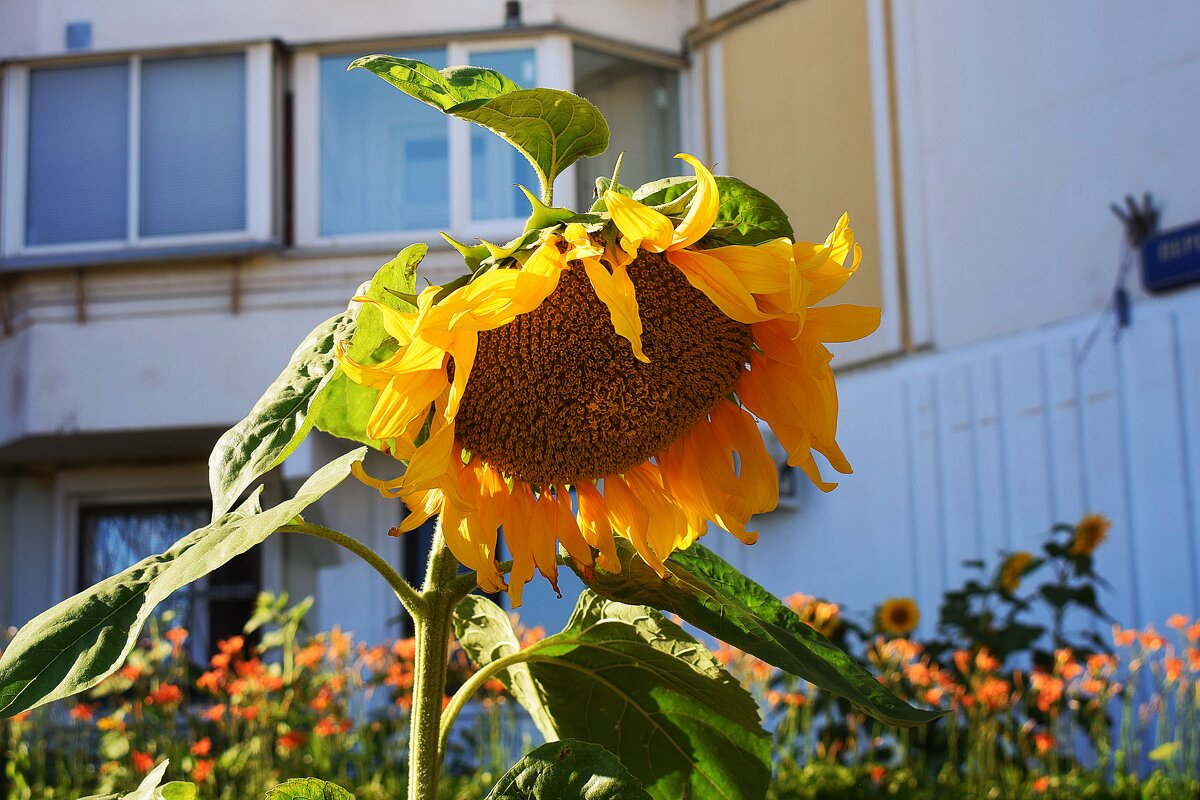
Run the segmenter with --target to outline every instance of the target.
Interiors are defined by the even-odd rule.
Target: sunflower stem
[[[448,668],[452,613],[458,600],[455,584],[457,561],[447,546],[442,535],[439,519],[433,542],[424,585],[421,590],[421,609],[414,616],[416,639],[412,708],[410,722],[408,800],[436,800],[444,752],[439,739]]]

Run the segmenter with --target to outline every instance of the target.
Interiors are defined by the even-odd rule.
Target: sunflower
[[[1001,590],[1009,594],[1013,593],[1019,588],[1022,578],[1034,562],[1034,557],[1031,553],[1024,551],[1018,551],[1008,556],[1002,563],[998,579],[998,585]]]
[[[694,157],[681,155],[697,174],[694,192],[680,219],[672,218],[617,191],[605,192],[603,225],[560,224],[542,231],[525,251],[513,251],[513,265],[480,271],[453,291],[429,286],[416,299],[416,311],[407,314],[378,303],[399,350],[379,364],[356,363],[339,344],[340,365],[353,381],[379,390],[365,433],[373,439],[394,441],[391,452],[409,465],[401,477],[382,481],[355,470],[360,479],[413,510],[395,532],[403,533],[439,513],[446,544],[486,591],[509,590],[514,607],[536,569],[557,588],[557,554],[560,543],[582,572],[600,568],[620,571],[613,534],[626,537],[645,561],[665,576],[664,558],[695,541],[712,522],[749,544],[758,536],[746,527],[752,515],[774,509],[778,499],[778,471],[765,446],[756,419],[769,423],[790,457],[825,492],[837,485],[823,480],[812,452],[819,452],[840,473],[851,469],[836,443],[837,397],[826,342],[858,339],[878,327],[879,309],[845,305],[809,308],[839,290],[859,264],[861,253],[845,215],[823,244],[795,243],[782,238],[755,245],[697,248],[716,221],[720,200],[715,179]],[[500,527],[514,563],[507,582],[496,564]]]
[[[1100,514],[1088,513],[1076,525],[1069,547],[1069,553],[1076,556],[1087,555],[1092,555],[1095,551],[1107,538],[1107,534],[1112,526],[1111,520]]]
[[[877,626],[881,631],[894,635],[907,635],[916,629],[920,619],[920,614],[918,606],[912,598],[903,597],[901,598],[889,598],[879,607],[876,617]]]

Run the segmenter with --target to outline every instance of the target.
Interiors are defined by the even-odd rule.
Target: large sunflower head
[[[410,530],[438,513],[448,546],[490,592],[508,588],[515,606],[536,569],[555,585],[559,544],[585,573],[594,566],[619,572],[613,535],[629,538],[643,559],[661,573],[671,551],[689,546],[712,522],[750,544],[757,534],[746,528],[752,515],[773,509],[778,499],[778,471],[765,446],[756,421],[768,423],[790,456],[823,491],[835,487],[821,476],[813,451],[846,474],[851,468],[836,443],[837,397],[826,342],[859,339],[878,326],[879,309],[814,305],[837,291],[857,268],[861,255],[845,215],[822,244],[777,238],[754,245],[701,246],[716,222],[721,199],[714,176],[692,156],[680,155],[695,171],[695,184],[684,197],[655,208],[613,188],[603,194],[595,212],[533,230],[508,248],[492,248],[492,258],[455,287],[428,287],[408,313],[378,303],[386,329],[400,348],[378,364],[358,363],[339,347],[340,364],[352,380],[379,390],[365,433],[373,439],[394,441],[390,452],[409,463],[404,475],[387,481],[358,475],[386,496],[401,497],[413,512],[397,530]],[[496,565],[499,528],[514,560],[507,581]]]

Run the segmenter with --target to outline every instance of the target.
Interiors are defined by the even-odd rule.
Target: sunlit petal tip
[[[674,250],[685,248],[693,244],[705,235],[712,227],[716,220],[719,209],[719,196],[715,179],[709,170],[697,159],[689,154],[679,153],[675,157],[688,163],[695,172],[697,190],[681,223],[675,229],[669,249]]]
[[[631,247],[635,249],[641,248],[651,252],[663,252],[672,246],[675,235],[675,229],[670,219],[664,215],[625,195],[610,190],[605,193],[605,203],[614,223],[625,240],[627,250]]]

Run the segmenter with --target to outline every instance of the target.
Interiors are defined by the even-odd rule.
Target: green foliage
[[[628,543],[618,538],[617,549],[623,567],[620,575],[598,570],[591,576],[579,575],[592,590],[612,600],[643,604],[675,613],[698,628],[773,665],[855,703],[876,718],[893,725],[918,725],[939,717],[940,713],[913,708],[880,685],[866,668],[811,627],[803,623],[790,608],[699,543],[673,554],[666,562],[669,573],[664,580],[639,557]]]
[[[456,635],[461,646],[477,664],[484,665],[521,651],[521,644],[508,616],[498,605],[479,595],[472,594],[463,599],[455,609],[453,620]],[[515,663],[499,676],[505,687],[528,712],[545,739],[550,742],[560,737],[552,715],[546,706],[527,663]]]
[[[700,246],[709,247],[725,245],[753,245],[781,237],[794,239],[794,232],[786,214],[774,200],[745,182],[729,176],[715,176],[720,202],[714,230],[700,241]],[[670,204],[690,192],[695,185],[695,177],[671,177],[645,184],[634,191],[633,198],[650,206],[663,206],[663,213],[677,213]]]
[[[960,645],[974,651],[984,649],[1000,660],[1022,653],[1029,653],[1035,663],[1047,667],[1053,660],[1053,650],[1069,647],[1079,656],[1107,649],[1091,631],[1067,631],[1068,613],[1075,609],[1097,621],[1111,621],[1099,603],[1097,588],[1107,585],[1093,570],[1093,555],[1089,552],[1072,552],[1071,545],[1076,527],[1060,523],[1049,531],[1038,556],[1028,553],[1006,553],[999,566],[990,572],[983,560],[966,560],[963,565],[977,573],[959,587],[946,592],[939,612],[939,630],[943,637],[931,643],[931,654],[938,656]],[[1014,568],[1018,558],[1024,559],[1025,565],[1020,571]],[[1048,627],[1040,622],[1048,618],[1052,624]],[[1034,581],[1043,574],[1048,576],[1039,583]],[[1031,585],[1032,591],[1022,591],[1022,587]]]
[[[315,427],[330,434],[381,449],[382,442],[368,438],[365,433],[366,425],[378,395],[378,390],[354,382],[338,367],[325,385],[313,405],[311,416]],[[427,244],[414,244],[406,248],[379,269],[373,278],[359,293],[399,311],[412,311],[416,308],[409,299],[414,299],[417,267],[428,251]],[[351,303],[357,310],[357,324],[344,338],[351,338],[346,354],[353,360],[362,363],[377,363],[395,354],[397,342],[388,335],[383,325],[383,311],[370,304]]]
[[[466,119],[489,129],[514,146],[534,166],[542,185],[542,196],[548,199],[552,194],[551,188],[557,175],[580,158],[598,155],[607,148],[610,134],[603,116],[593,104],[569,92],[549,89],[523,89],[497,71],[472,67],[453,67],[439,71],[419,61],[383,55],[373,55],[355,60],[349,69],[364,68],[411,96],[447,114]]]
[[[306,437],[314,422],[310,409],[316,397],[333,378],[338,366],[334,350],[338,341],[349,337],[354,330],[359,304],[353,303],[346,311],[322,323],[308,335],[292,355],[287,366],[257,402],[248,415],[219,439],[209,458],[209,476],[213,502],[213,521],[227,512],[246,488],[255,480],[285,460]]]
[[[349,792],[335,784],[315,778],[291,779],[267,792],[265,800],[354,800],[354,796]]]
[[[324,466],[305,482],[294,498],[266,511],[259,511],[257,494],[233,512],[183,538],[163,554],[148,557],[132,567],[68,599],[36,617],[21,629],[0,660],[0,715],[7,716],[89,689],[117,669],[131,650],[140,631],[155,607],[175,590],[198,579],[256,545],[343,480],[349,474],[351,463],[361,460],[366,450],[361,448]]]
[[[770,740],[760,727],[756,704],[699,642],[653,609],[606,601],[585,590],[564,630],[521,652],[540,697],[540,709],[558,735],[599,744],[614,753],[655,799],[668,800],[679,798],[762,798],[770,777]],[[502,648],[468,650],[483,665]],[[500,625],[499,616],[494,612],[472,617],[484,625]],[[492,639],[503,641],[507,634],[499,633]],[[481,637],[474,640],[476,646],[486,641]]]
[[[514,765],[500,780],[486,800],[650,800],[639,781],[630,774],[616,757],[600,746],[572,739],[547,743],[533,750]]]

